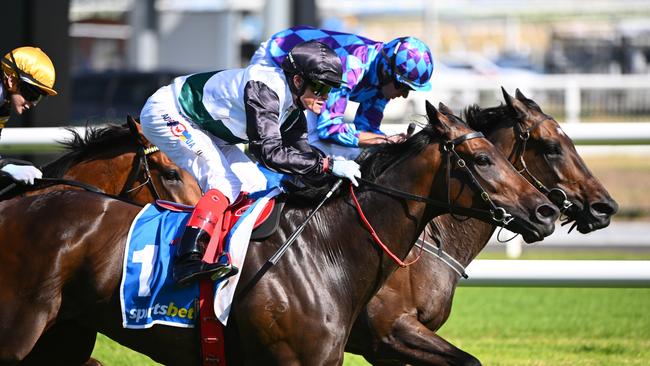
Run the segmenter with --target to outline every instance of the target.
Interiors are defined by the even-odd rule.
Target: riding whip
[[[314,209],[308,216],[305,220],[293,233],[285,242],[275,253],[267,262],[270,265],[275,265],[284,254],[289,247],[296,239],[310,221],[315,214],[320,208],[333,194],[340,186],[343,182],[343,178],[339,178],[332,187],[327,193],[323,199]],[[413,133],[415,129],[416,125],[412,121],[409,125],[407,129],[407,137],[410,137]]]
[[[285,242],[267,262],[271,265],[275,265],[282,256],[303,230],[315,214],[325,202],[326,200],[330,198],[335,191],[339,188],[343,181],[343,178],[339,178],[332,187],[327,193],[323,199],[314,209],[308,216],[305,220],[293,233]]]

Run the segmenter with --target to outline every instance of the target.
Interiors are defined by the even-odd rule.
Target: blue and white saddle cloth
[[[171,277],[171,266],[176,243],[179,241],[191,213],[170,211],[153,204],[147,204],[134,220],[130,229],[126,245],[120,294],[123,328],[148,328],[156,324],[161,324],[179,327],[194,327],[197,315],[194,303],[199,296],[198,282],[192,286],[184,287],[175,286]],[[229,250],[233,264],[242,269],[254,223],[268,201],[281,192],[278,180],[268,184],[273,186],[264,191],[251,194],[256,200],[240,218],[226,237],[224,244]],[[222,323],[226,325],[239,274],[215,283],[215,314]]]

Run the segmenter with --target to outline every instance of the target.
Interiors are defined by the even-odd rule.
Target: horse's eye
[[[543,150],[545,155],[561,155],[562,153],[561,145],[556,142],[551,141],[547,141],[543,143]]]
[[[486,166],[491,164],[491,160],[490,157],[486,154],[480,154],[476,156],[475,160],[475,164],[479,166]]]
[[[176,170],[171,169],[165,171],[164,174],[165,179],[170,180],[181,180],[179,172]]]

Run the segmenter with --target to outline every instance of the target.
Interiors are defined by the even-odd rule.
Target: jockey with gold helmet
[[[6,54],[1,60],[2,74],[2,83],[0,83],[0,99],[2,103],[0,107],[0,131],[4,128],[10,116],[12,109],[16,115],[22,115],[25,111],[34,107],[46,96],[53,96],[58,94],[54,88],[55,76],[55,69],[49,57],[39,48],[26,46],[17,48]],[[0,159],[0,173],[8,176],[15,181],[25,184],[33,184],[35,178],[41,178],[42,174],[38,169],[31,165],[26,165],[26,162],[9,159]]]

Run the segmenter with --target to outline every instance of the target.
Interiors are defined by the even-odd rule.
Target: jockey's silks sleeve
[[[309,147],[306,140],[306,123],[304,115],[298,108],[294,110],[283,124],[288,126],[285,131],[281,133],[279,117],[280,106],[278,95],[266,85],[259,81],[249,80],[244,89],[244,99],[246,118],[246,131],[250,143],[249,148],[258,161],[268,168],[282,173],[304,175],[322,173],[323,158]]]
[[[314,28],[307,26],[296,26],[276,33],[258,50],[253,58],[253,63],[280,65],[290,50],[296,45],[302,42],[316,40],[324,43],[331,47],[341,59],[343,68],[343,79],[346,84],[342,87],[334,90],[329,94],[326,107],[318,118],[316,130],[319,139],[336,143],[344,146],[357,147],[359,132],[371,132],[383,134],[379,129],[383,116],[383,112],[388,100],[381,92],[381,86],[378,73],[378,62],[381,57],[379,52],[385,43],[375,41],[353,34]],[[349,123],[344,122],[343,116],[349,100],[360,104],[353,122]]]

